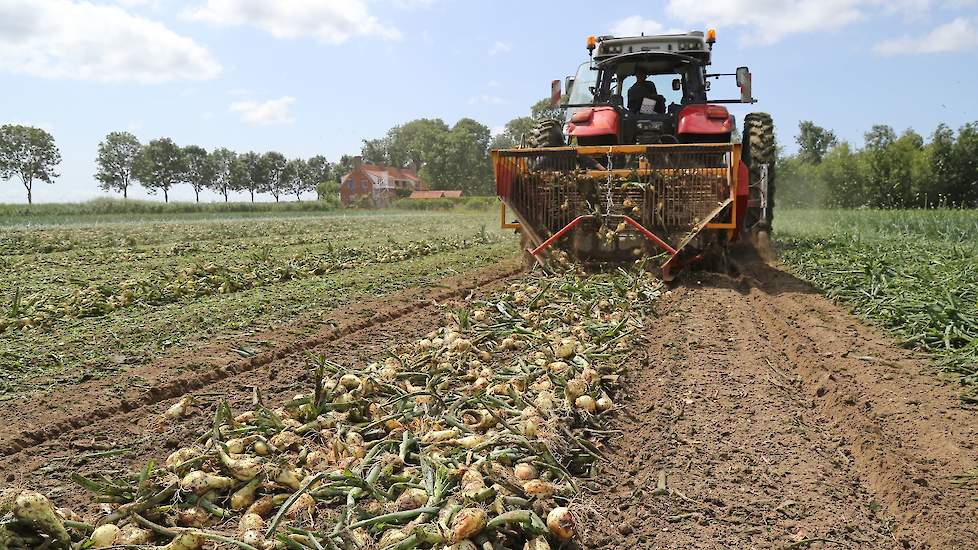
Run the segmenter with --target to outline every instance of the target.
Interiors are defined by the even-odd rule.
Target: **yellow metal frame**
[[[521,227],[519,223],[510,223],[506,221],[506,204],[500,201],[500,227],[503,229],[518,229]]]
[[[728,240],[732,240],[736,237],[737,222],[737,193],[739,182],[739,163],[742,148],[742,144],[730,144],[731,160],[729,168],[731,218],[729,222],[713,223],[708,223],[704,229],[728,230]],[[558,147],[541,149],[541,152],[572,151],[580,155],[621,154],[642,154],[648,151],[649,145],[613,145],[607,146]],[[658,144],[651,147],[658,149],[681,148],[716,148],[717,144]],[[506,221],[506,203],[500,202],[500,228],[505,229],[518,229],[522,226],[518,223],[510,223]],[[650,173],[654,170],[640,169],[617,169],[610,172],[617,176],[627,177],[637,172],[641,174]],[[504,149],[491,151],[494,163],[499,153],[512,152],[527,153],[529,149]],[[609,171],[599,171],[590,170],[586,173],[590,177],[600,177],[608,175]],[[655,172],[663,173],[663,169]]]

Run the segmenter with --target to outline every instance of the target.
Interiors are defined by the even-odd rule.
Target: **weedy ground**
[[[492,213],[420,213],[388,212],[343,216],[336,213],[247,217],[230,215],[225,217],[173,216],[167,220],[0,227],[0,398],[27,387],[78,381],[146,362],[178,350],[191,350],[215,336],[247,336],[285,325],[299,332],[337,306],[415,286],[423,286],[468,269],[492,264],[514,253],[512,235],[495,229]],[[238,349],[244,355],[261,350]]]
[[[775,228],[780,246],[780,259],[797,275],[812,283],[865,319],[881,325],[894,332],[905,346],[937,354],[943,369],[960,377],[964,384],[978,385],[978,210],[887,211],[789,210],[779,213]]]

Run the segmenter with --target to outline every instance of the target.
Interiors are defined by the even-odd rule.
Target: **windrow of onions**
[[[23,295],[16,288],[12,306],[0,309],[0,333],[10,329],[27,329],[46,326],[62,318],[95,317],[137,304],[161,305],[207,295],[226,294],[292,280],[326,275],[348,269],[361,268],[368,264],[393,263],[494,242],[497,238],[483,231],[472,237],[429,239],[367,247],[329,247],[323,252],[280,257],[271,256],[269,249],[253,254],[240,263],[228,265],[200,264],[187,267],[177,272],[157,271],[141,277],[108,284],[86,286],[61,297],[38,294]]]
[[[218,405],[211,428],[157,465],[151,462],[140,472],[118,477],[77,474],[72,478],[111,506],[100,517],[82,518],[66,510],[57,510],[38,493],[8,491],[0,531],[0,547],[101,548],[116,545],[157,545],[168,550],[201,548],[210,541],[245,550],[286,549],[407,549],[420,548],[545,550],[578,537],[587,524],[577,513],[578,478],[589,476],[601,455],[607,413],[614,411],[619,379],[661,287],[651,276],[620,272],[583,278],[570,275],[527,277],[487,301],[471,302],[463,309],[446,309],[446,325],[414,342],[396,347],[376,362],[349,368],[319,357],[312,360],[315,387],[278,407],[267,405],[256,389],[249,410],[232,411],[227,404]],[[190,403],[189,397],[168,408],[165,421],[178,421]]]

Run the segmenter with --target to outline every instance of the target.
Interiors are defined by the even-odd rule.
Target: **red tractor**
[[[683,266],[702,259],[709,251],[725,250],[729,243],[745,238],[766,239],[771,227],[774,189],[775,136],[771,117],[764,113],[748,113],[743,122],[743,140],[736,140],[735,120],[723,104],[755,102],[751,94],[751,74],[745,66],[729,74],[708,73],[716,32],[630,37],[588,37],[589,59],[567,83],[565,96],[558,81],[553,81],[554,106],[560,106],[565,119],[541,120],[521,148],[492,151],[498,196],[503,202],[502,225],[520,228],[527,254],[542,264],[564,258],[582,264],[617,264],[663,253],[662,274],[667,281]],[[741,93],[738,99],[708,100],[711,81],[722,76],[734,76]],[[519,224],[506,223],[508,207]]]

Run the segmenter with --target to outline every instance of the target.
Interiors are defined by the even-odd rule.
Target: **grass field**
[[[859,316],[880,324],[896,333],[906,345],[938,354],[945,370],[960,374],[964,383],[978,384],[978,211],[931,210],[921,211],[786,210],[780,212],[776,221],[777,238],[781,246],[781,260],[798,275],[821,288],[830,296],[846,304]]]
[[[17,390],[28,384],[70,380],[153,360],[172,348],[191,349],[218,335],[249,334],[320,315],[357,297],[383,295],[405,288],[427,284],[460,271],[493,263],[513,253],[513,244],[506,234],[494,229],[494,213],[450,213],[378,212],[346,215],[340,213],[265,213],[261,216],[226,215],[213,219],[204,214],[171,215],[169,220],[48,225],[41,227],[11,225],[0,229],[0,390]]]

